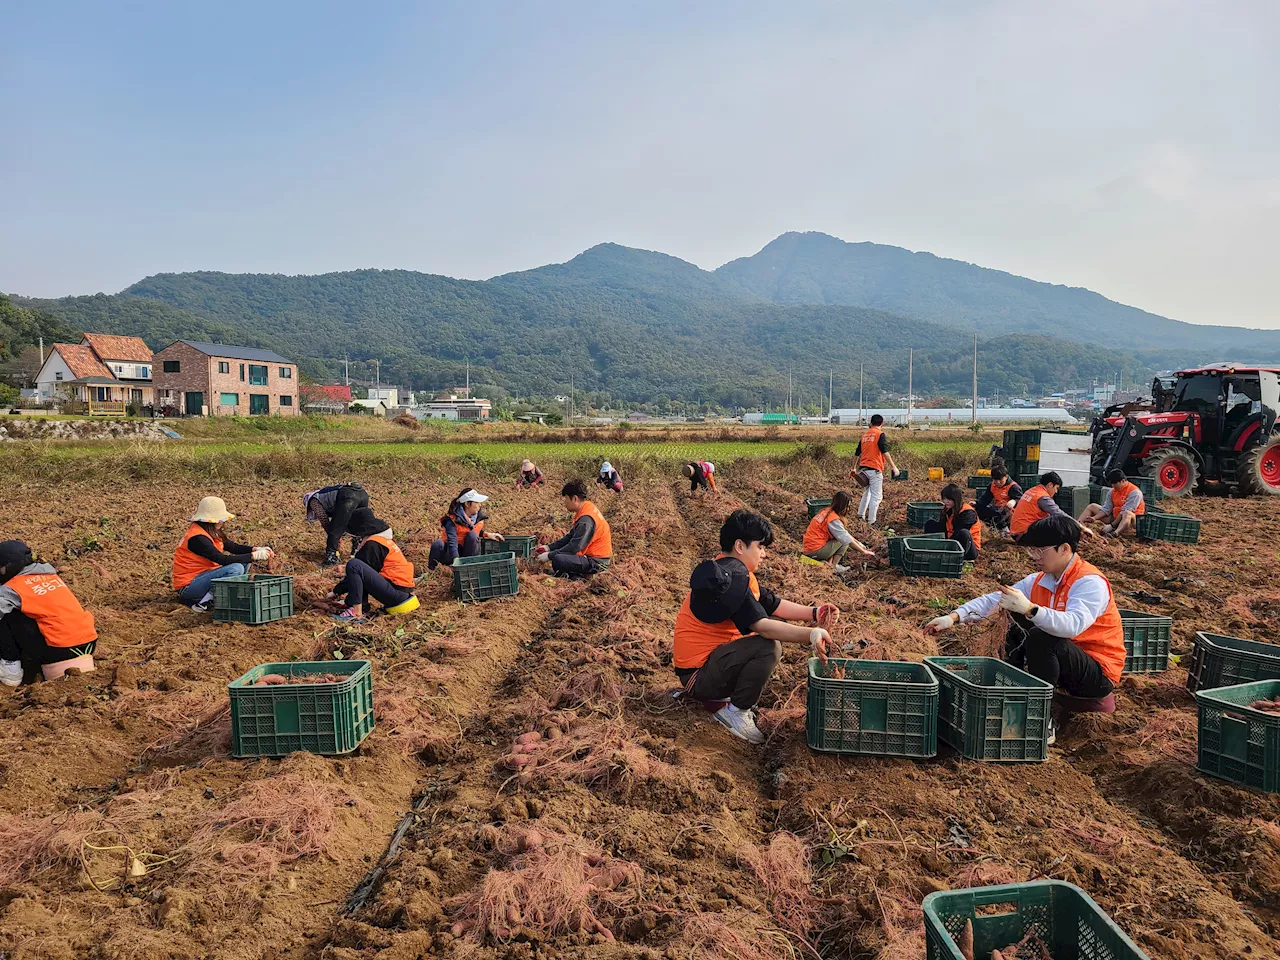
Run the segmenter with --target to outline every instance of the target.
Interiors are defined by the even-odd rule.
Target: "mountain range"
[[[1216,360],[1280,362],[1280,332],[1186,324],[1117,303],[1088,290],[1051,285],[966,263],[873,243],[848,243],[820,233],[787,233],[755,254],[708,272],[672,256],[605,243],[566,262],[474,282],[403,270],[363,270],[308,276],[197,272],[149,276],[118,294],[43,300],[11,298],[27,315],[22,332],[6,332],[0,313],[0,341],[18,342],[39,327],[140,335],[156,348],[181,337],[269,347],[297,359],[306,373],[321,378],[337,375],[343,360],[381,359],[381,379],[424,389],[456,386],[469,362],[472,382],[499,395],[544,396],[565,392],[571,382],[598,402],[702,401],[732,407],[777,406],[787,399],[789,371],[801,397],[825,407],[828,372],[834,377],[837,405],[857,401],[859,363],[865,368],[867,391],[907,389],[907,350],[914,351],[913,386],[916,394],[969,394],[974,332],[980,339],[980,392],[1041,393],[1095,379],[1145,381],[1152,370]]]

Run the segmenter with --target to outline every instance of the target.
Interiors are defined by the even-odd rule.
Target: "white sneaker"
[[[755,744],[762,744],[765,739],[763,733],[757,728],[750,710],[740,710],[730,703],[713,714],[713,718],[725,727],[732,734],[748,742]]]
[[[24,671],[20,661],[14,661],[0,660],[0,683],[6,686],[13,687],[17,687],[21,684],[24,677]]]
[[[843,575],[851,572],[851,568],[847,566],[839,564],[834,564],[834,572],[838,575]]]
[[[1049,720],[1047,736],[1047,745],[1051,746],[1055,745],[1058,726],[1058,722],[1056,717],[1051,716]]]
[[[213,600],[213,593],[209,591],[201,600],[196,603],[191,605],[190,609],[194,612],[199,613],[203,613],[207,612]]]

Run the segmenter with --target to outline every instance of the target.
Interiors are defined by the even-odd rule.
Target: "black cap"
[[[720,560],[709,560],[699,563],[694,569],[690,577],[691,597],[691,607],[696,615],[709,609],[722,608],[735,612],[741,605],[749,588],[750,574],[744,564],[735,558],[724,558]]]
[[[1076,522],[1064,515],[1050,515],[1031,524],[1018,540],[1018,545],[1024,547],[1055,547],[1068,543],[1075,552],[1080,536],[1080,529]]]
[[[1105,477],[1106,483],[1113,484],[1123,481],[1125,479],[1125,475],[1122,469],[1118,468],[1113,468],[1106,473]]]
[[[15,564],[25,566],[33,562],[33,555],[31,549],[25,542],[18,540],[7,540],[0,543],[0,566],[9,566]]]
[[[348,524],[347,532],[359,538],[371,536],[388,529],[389,525],[375,516],[371,509],[367,507],[362,507],[354,510]]]

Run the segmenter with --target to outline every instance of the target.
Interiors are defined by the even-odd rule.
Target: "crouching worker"
[[[833,561],[836,574],[848,573],[850,568],[842,563],[851,547],[866,562],[877,562],[877,555],[854,538],[846,529],[842,521],[852,507],[852,496],[844,491],[838,491],[833,496],[830,506],[818,512],[810,522],[803,539],[804,555],[816,561]]]
[[[228,511],[222,498],[210,496],[202,498],[186,532],[175,550],[171,570],[171,583],[180,600],[195,612],[204,613],[213,599],[212,583],[215,579],[248,574],[252,561],[265,561],[274,556],[272,549],[238,544],[225,539],[224,532],[225,524],[236,516]]]
[[[573,515],[573,525],[567,534],[550,544],[538,547],[532,559],[535,563],[549,561],[555,575],[579,579],[594,575],[609,566],[612,555],[611,528],[595,504],[588,500],[585,484],[575,480],[565,484],[561,492],[565,509]]]
[[[364,623],[365,604],[368,597],[377,600],[392,614],[408,613],[418,608],[420,602],[414,593],[414,567],[393,539],[393,532],[385,522],[377,518],[368,507],[357,509],[351,516],[348,527],[350,533],[357,538],[358,546],[354,556],[346,562],[343,578],[327,596],[330,603],[344,608],[333,617],[341,623]]]
[[[941,520],[926,520],[924,528],[924,533],[944,533],[948,539],[958,542],[964,549],[964,559],[971,562],[977,559],[981,549],[981,522],[975,505],[966,501],[964,490],[954,483],[945,486],[940,493],[944,511]]]
[[[1012,613],[1003,659],[1076,698],[1095,702],[1111,696],[1122,674],[1126,656],[1121,619],[1110,584],[1102,573],[1077,554],[1080,526],[1067,516],[1052,516],[1033,523],[1019,541],[1039,571],[1014,584],[970,601],[951,613],[932,620],[926,630],[935,635],[961,623],[983,619],[1002,609]]]
[[[520,473],[516,481],[516,489],[533,489],[543,484],[545,480],[543,472],[531,461],[527,459],[522,462]]]
[[[325,555],[322,565],[329,566],[339,562],[338,552],[343,536],[347,534],[350,518],[355,510],[369,506],[369,494],[357,483],[344,483],[329,486],[304,494],[303,498],[307,522],[319,522],[326,533]]]
[[[700,488],[715,492],[718,488],[715,479],[715,464],[708,462],[691,462],[685,464],[682,469],[683,476],[690,481],[690,494],[695,493]]]
[[[982,492],[976,504],[979,519],[990,524],[1004,535],[1008,536],[1008,531],[1014,508],[1023,495],[1022,488],[1008,474],[1004,466],[997,464],[991,468],[991,481],[986,490]]]
[[[440,520],[440,537],[432,543],[429,551],[428,569],[433,570],[440,564],[450,565],[459,557],[471,557],[480,554],[480,539],[503,541],[503,536],[484,532],[484,526],[488,518],[481,508],[482,504],[488,500],[488,496],[470,488],[461,492],[450,504],[446,513]]]
[[[616,493],[621,493],[623,490],[623,482],[620,475],[610,462],[606,461],[602,464],[596,480],[597,484],[602,485]]]
[[[1038,484],[1028,489],[1018,501],[1011,516],[1009,529],[1014,540],[1020,543],[1023,535],[1038,520],[1051,516],[1064,518],[1082,532],[1095,539],[1098,535],[1090,529],[1086,528],[1059,507],[1054,499],[1064,484],[1058,473],[1051,471],[1040,476]]]
[[[1113,468],[1104,476],[1111,489],[1103,504],[1090,504],[1079,518],[1082,523],[1106,520],[1101,532],[1104,536],[1113,537],[1136,531],[1136,518],[1145,514],[1145,501],[1143,492],[1128,479],[1121,468]]]
[[[10,687],[20,686],[27,670],[39,665],[45,679],[55,679],[71,668],[93,671],[97,636],[93,615],[85,611],[52,565],[35,561],[32,552],[26,543],[16,540],[0,542],[0,683]]]
[[[729,701],[712,716],[732,734],[755,745],[765,741],[751,712],[782,657],[782,643],[803,646],[824,661],[831,651],[830,635],[818,623],[832,623],[839,612],[833,604],[801,605],[781,598],[759,585],[755,575],[773,538],[771,526],[763,516],[741,508],[728,516],[720,531],[721,555],[696,566],[690,578],[691,591],[680,610],[675,624],[673,659],[675,672],[684,689],[682,695],[699,701]],[[796,621],[814,626],[793,626],[784,620]]]

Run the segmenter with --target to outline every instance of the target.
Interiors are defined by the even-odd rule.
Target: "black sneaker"
[[[340,562],[339,557],[336,551],[327,551],[321,566],[330,566],[338,564]]]

